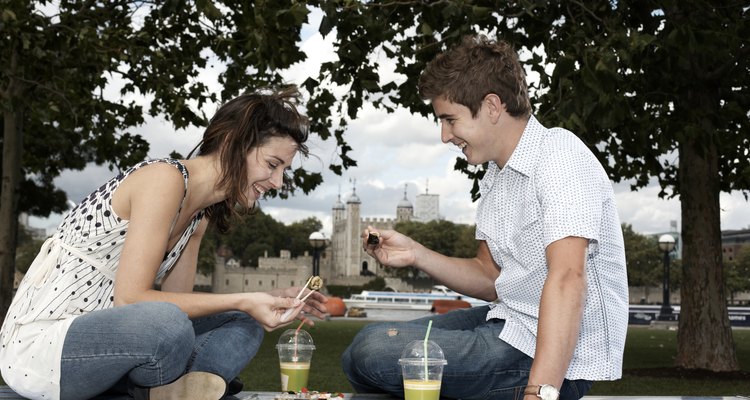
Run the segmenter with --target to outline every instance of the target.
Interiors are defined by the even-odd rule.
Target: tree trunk
[[[10,72],[7,87],[0,94],[0,100],[3,105],[3,122],[2,175],[2,182],[0,186],[0,324],[2,324],[12,301],[14,293],[15,261],[18,227],[18,220],[17,205],[19,197],[19,187],[21,179],[23,144],[23,117],[22,107],[17,100],[23,93],[25,85],[15,77],[18,69],[18,54],[12,45],[8,68]]]
[[[714,371],[735,371],[739,370],[726,303],[725,286],[722,270],[718,161],[718,154],[715,141],[710,139],[699,146],[694,140],[684,140],[679,146],[679,179],[681,203],[683,251],[683,265],[681,291],[681,308],[679,316],[678,345],[676,361],[677,366],[689,369],[702,369]]]
[[[13,287],[15,272],[15,260],[18,224],[17,204],[21,170],[22,144],[22,122],[21,113],[13,110],[4,110],[4,124],[2,158],[2,185],[0,191],[0,323],[2,323],[13,298]]]

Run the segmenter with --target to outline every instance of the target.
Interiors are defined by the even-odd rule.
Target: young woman
[[[250,209],[266,191],[285,187],[284,173],[297,153],[307,154],[307,119],[294,108],[299,95],[294,87],[279,92],[243,94],[220,107],[205,132],[196,157],[185,160],[161,159],[141,162],[98,188],[67,214],[52,237],[46,241],[19,288],[1,330],[0,366],[4,381],[21,395],[35,399],[86,399],[125,383],[133,397],[156,399],[219,399],[227,393],[227,385],[253,358],[266,332],[291,323],[292,317],[282,321],[281,315],[290,308],[298,319],[301,310],[322,318],[327,298],[316,292],[303,304],[294,298],[300,287],[261,293],[213,294],[192,292],[200,243],[209,222],[226,231],[231,215],[238,205]]]

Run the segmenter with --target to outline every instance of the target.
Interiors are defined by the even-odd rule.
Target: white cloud
[[[642,233],[655,233],[669,231],[671,221],[678,221],[678,228],[680,225],[680,204],[678,199],[662,199],[657,196],[660,189],[657,184],[653,184],[636,192],[629,191],[629,186],[621,183],[615,185],[616,190],[615,194],[621,221],[623,223],[631,224],[635,231]],[[628,189],[622,190],[623,187],[627,187]]]
[[[726,193],[722,193],[720,197],[721,219],[722,229],[750,229],[750,205],[743,195],[739,193],[730,194]]]

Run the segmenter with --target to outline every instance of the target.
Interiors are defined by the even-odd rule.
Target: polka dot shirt
[[[502,269],[495,283],[498,300],[486,317],[506,320],[501,339],[530,356],[534,357],[541,291],[547,275],[545,249],[551,243],[570,236],[587,238],[589,243],[586,265],[587,292],[582,323],[576,348],[566,375],[568,379],[609,380],[621,378],[622,361],[628,318],[628,291],[623,238],[611,183],[601,165],[590,150],[572,133],[561,128],[546,129],[532,115],[518,144],[506,166],[501,169],[492,161],[480,184],[481,197],[477,212],[477,239],[486,241],[494,260]]]
[[[128,228],[128,221],[117,216],[112,207],[111,198],[114,191],[125,178],[137,169],[156,162],[169,163],[182,172],[187,191],[188,171],[179,161],[170,159],[156,159],[142,162],[107,182],[83,200],[66,215],[53,236],[46,241],[21,283],[0,332],[0,369],[5,382],[24,397],[53,399],[59,397],[60,358],[67,329],[77,316],[97,310],[113,307],[113,295],[115,275]],[[203,216],[203,212],[198,212],[174,247],[166,253],[157,273],[157,282],[173,267]]]

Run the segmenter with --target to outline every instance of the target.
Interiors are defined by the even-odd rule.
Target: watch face
[[[557,400],[559,395],[559,393],[557,389],[553,386],[549,385],[541,385],[540,389],[539,390],[539,397],[543,400]]]

